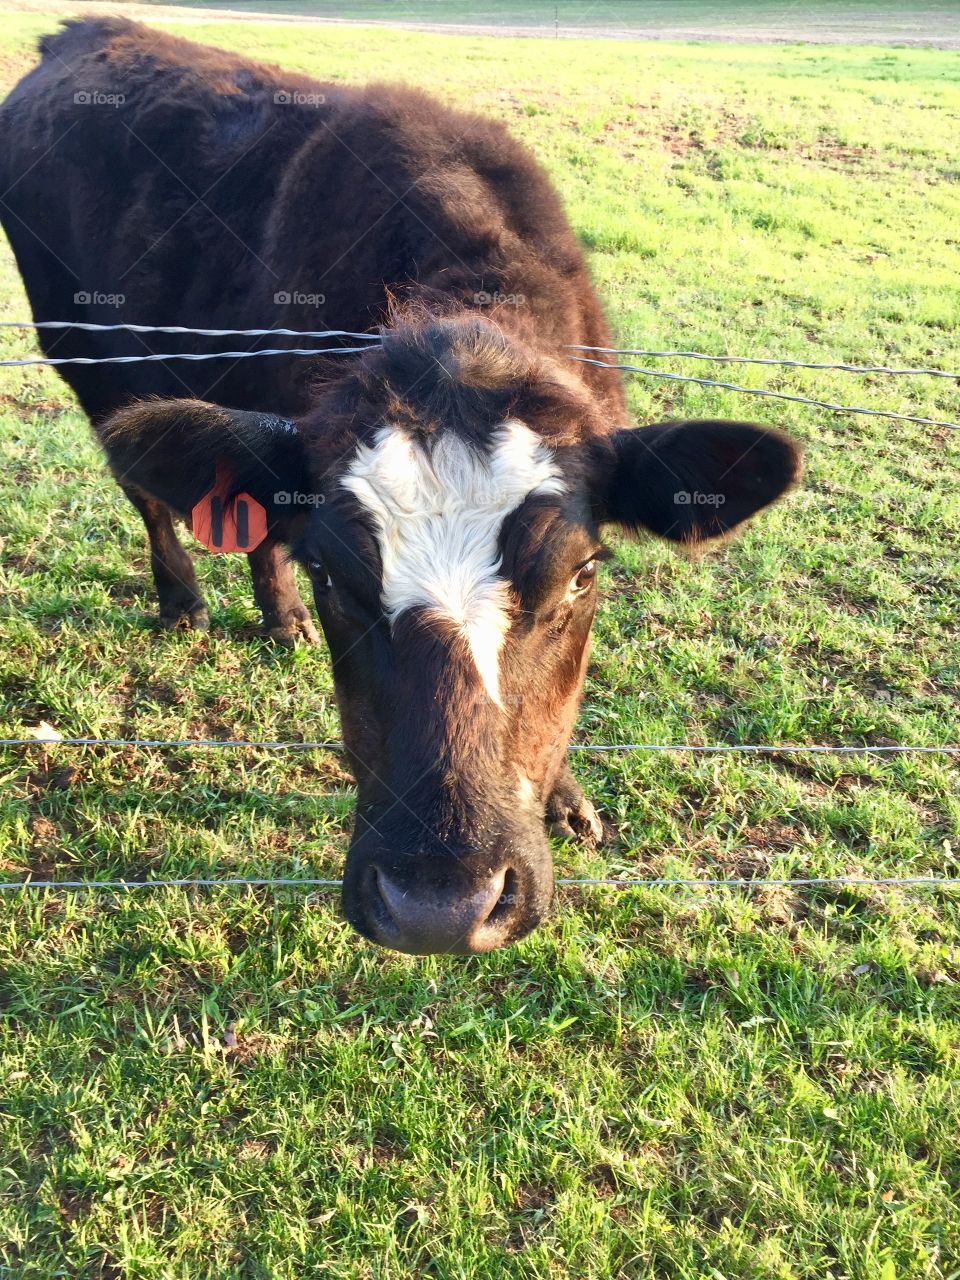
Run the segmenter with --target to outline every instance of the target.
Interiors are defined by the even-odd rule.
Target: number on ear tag
[[[266,509],[247,492],[231,493],[232,478],[228,469],[218,462],[213,487],[192,509],[192,533],[209,550],[216,553],[249,553],[263,542],[268,533]]]

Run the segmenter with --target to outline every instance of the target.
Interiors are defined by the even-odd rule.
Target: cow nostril
[[[378,867],[374,865],[368,868],[364,877],[363,888],[363,896],[368,916],[377,931],[391,937],[399,937],[402,930],[391,909],[389,897],[381,881],[381,873]]]
[[[505,931],[515,915],[519,898],[518,891],[518,878],[513,868],[509,867],[504,871],[501,891],[486,917],[478,926],[484,929],[491,928],[498,928]]]

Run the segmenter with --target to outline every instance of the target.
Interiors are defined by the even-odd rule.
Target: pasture
[[[126,895],[3,894],[0,913],[0,1277],[200,1278],[631,1277],[641,1280],[943,1280],[960,1274],[960,891],[838,886],[811,890],[561,889],[554,919],[517,947],[471,961],[405,957],[368,946],[338,920],[334,893],[149,889]],[[563,194],[623,346],[960,368],[959,69],[951,53],[877,48],[510,40],[351,28],[219,23],[183,34],[335,80],[413,79],[442,97],[501,117],[537,151]],[[808,473],[799,490],[717,554],[687,560],[654,543],[623,544],[602,571],[602,599],[578,742],[960,743],[960,432],[826,411],[636,376],[629,391],[638,423],[670,416],[738,416],[781,426],[806,444]],[[52,369],[0,370],[0,726],[7,737],[46,721],[64,735],[336,740],[337,721],[325,651],[278,649],[261,639],[243,562],[197,556],[213,622],[209,635],[160,633],[140,521],[105,470],[82,417]],[[581,753],[577,776],[620,836],[612,847],[556,846],[560,876],[960,876],[960,779],[956,757]],[[0,753],[0,871],[4,879],[340,875],[351,808],[350,780],[335,752],[33,748]],[[671,362],[666,369],[960,422],[956,381]],[[0,42],[4,90],[32,64],[35,37],[55,25],[55,13],[8,16]],[[4,319],[28,318],[18,276],[5,246],[0,267]],[[30,332],[2,329],[2,358],[34,353]]]
[[[567,37],[602,32],[604,36],[731,40],[803,40],[917,44],[956,48],[960,41],[955,9],[947,0],[926,0],[906,7],[894,0],[809,0],[801,7],[774,0],[683,0],[682,5],[653,0],[480,0],[467,6],[458,0],[179,0],[182,7],[225,11],[246,15],[283,14],[313,19],[408,23],[420,25],[465,25],[517,33],[540,30]],[[142,0],[148,4],[164,4],[164,0]]]

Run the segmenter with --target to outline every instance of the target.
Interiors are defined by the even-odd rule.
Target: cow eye
[[[596,560],[591,560],[580,567],[571,582],[571,590],[576,593],[583,592],[592,584],[596,577],[597,569],[597,564]]]
[[[307,563],[307,569],[315,588],[325,591],[332,587],[332,580],[322,564],[319,560],[309,560]]]

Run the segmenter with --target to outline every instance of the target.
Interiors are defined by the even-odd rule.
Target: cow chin
[[[469,955],[485,953],[518,941],[541,922],[552,905],[554,883],[552,859],[543,828],[522,832],[511,827],[481,848],[423,838],[418,849],[388,844],[371,825],[360,831],[359,822],[345,865],[342,900],[345,918],[359,934],[386,948],[417,955],[438,954]]]

